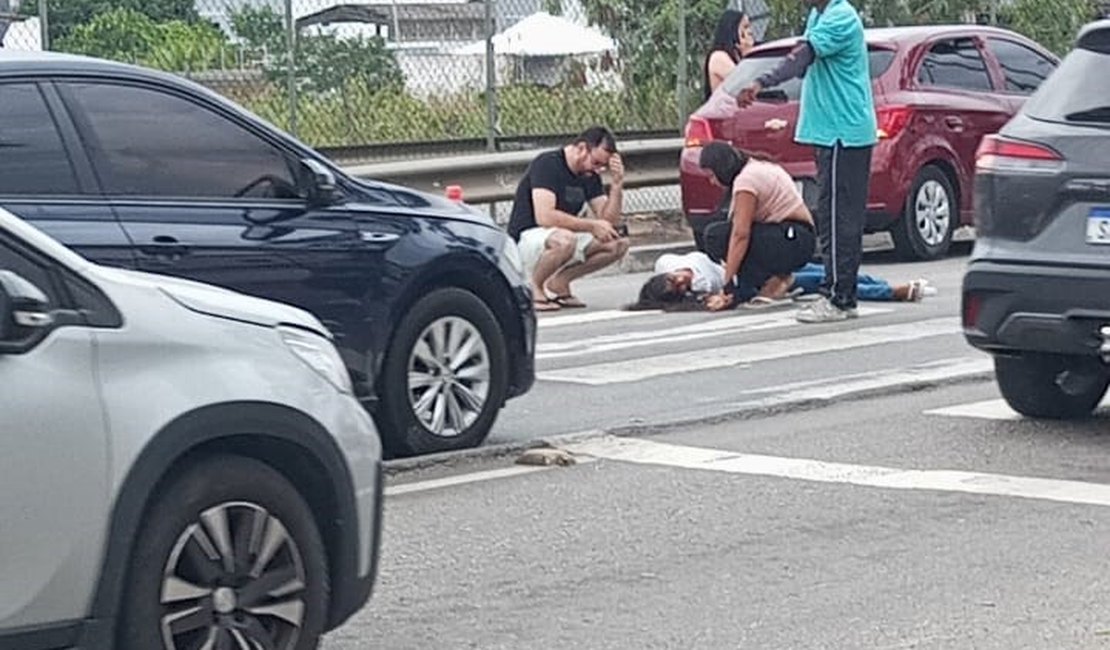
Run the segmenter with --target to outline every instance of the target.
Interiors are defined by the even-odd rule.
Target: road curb
[[[659,435],[687,427],[763,418],[781,414],[812,410],[840,402],[848,402],[984,381],[993,378],[993,370],[985,370],[939,379],[912,379],[892,385],[865,388],[844,392],[831,397],[811,397],[780,399],[772,398],[747,402],[711,414],[648,424],[633,424],[561,434],[528,440],[493,444],[455,452],[446,452],[411,458],[391,460],[384,463],[384,472],[390,476],[435,467],[445,467],[471,460],[486,460],[516,455],[530,449],[546,447],[559,448],[564,445],[604,436],[648,436]]]

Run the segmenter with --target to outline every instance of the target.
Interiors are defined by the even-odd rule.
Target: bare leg
[[[793,283],[793,277],[791,273],[783,276],[774,276],[770,277],[760,290],[758,295],[773,300],[777,300],[785,297],[789,291],[790,287]]]
[[[570,282],[615,263],[625,256],[629,247],[628,239],[619,239],[603,244],[593,243],[586,249],[586,259],[583,263],[563,267],[548,280],[547,287],[558,296],[571,296]]]
[[[545,243],[545,250],[537,262],[532,275],[533,295],[538,300],[543,300],[546,296],[544,289],[545,283],[573,257],[576,240],[572,232],[560,229],[553,232],[549,235]]]

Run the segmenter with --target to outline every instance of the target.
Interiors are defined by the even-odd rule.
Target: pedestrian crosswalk
[[[968,418],[984,420],[996,420],[1000,421],[1021,420],[1023,416],[1011,409],[1002,398],[953,405],[924,411],[925,415],[960,418]],[[1110,409],[1110,394],[1101,404],[1099,410]]]
[[[627,383],[673,375],[725,368],[740,368],[778,360],[915,341],[934,337],[959,335],[960,329],[958,317],[951,316],[881,325],[866,325],[868,317],[889,313],[889,308],[863,307],[860,311],[861,320],[853,322],[852,327],[836,329],[797,327],[792,311],[746,314],[665,327],[654,326],[648,329],[624,329],[595,336],[540,342],[535,357],[540,364],[539,380],[595,386]],[[750,342],[722,344],[725,335],[740,335],[766,331],[783,333],[778,337]],[[594,360],[600,355],[617,351],[641,349],[634,357],[603,361]],[[585,363],[568,367],[545,368],[543,362],[575,358]],[[673,352],[659,352],[666,344],[704,342],[695,347]]]
[[[537,360],[584,356],[625,349],[651,346],[679,340],[686,342],[717,337],[723,334],[735,334],[771,330],[780,330],[796,324],[793,312],[778,311],[766,313],[756,312],[748,315],[718,318],[685,325],[632,330],[558,342],[540,343],[537,347]],[[889,309],[865,307],[860,310],[861,317],[889,313]],[[624,315],[630,312],[615,312]]]
[[[651,400],[652,380],[674,378],[683,382],[680,392],[702,407],[698,412],[739,410],[799,403],[830,402],[960,381],[987,380],[993,378],[993,363],[989,356],[970,348],[963,339],[959,317],[947,311],[895,303],[862,304],[858,320],[831,326],[803,326],[795,321],[795,310],[788,308],[729,312],[725,314],[640,312],[618,310],[586,311],[542,316],[536,355],[538,380],[549,387],[564,386],[562,395],[588,395],[588,399],[599,404],[613,395]],[[930,417],[963,418],[1005,421],[1021,418],[1002,399],[992,399],[936,408],[923,412]],[[657,401],[664,412],[665,399]]]

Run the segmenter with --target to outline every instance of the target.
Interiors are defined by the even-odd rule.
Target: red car
[[[995,133],[1016,113],[1025,100],[1058,65],[1058,58],[1031,40],[1010,31],[975,25],[884,28],[866,30],[878,123],[878,143],[873,152],[867,226],[869,232],[890,230],[899,255],[906,259],[932,259],[945,255],[956,227],[971,223],[971,203],[976,150],[983,135]],[[694,232],[698,248],[702,249],[702,231],[708,222],[723,218],[721,194],[696,165],[702,144],[715,140],[728,140],[735,146],[782,164],[798,181],[810,206],[816,197],[815,168],[812,148],[793,142],[802,82],[798,78],[764,91],[754,106],[739,110],[734,99],[740,89],[780,62],[798,38],[765,43],[745,57],[712,97],[688,119],[680,165],[683,210]]]

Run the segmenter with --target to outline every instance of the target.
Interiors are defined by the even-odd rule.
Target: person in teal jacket
[[[866,215],[872,149],[877,140],[877,128],[869,68],[869,62],[862,21],[850,0],[807,0],[811,6],[802,39],[776,68],[764,74],[737,95],[737,104],[743,108],[755,102],[760,92],[795,77],[803,77],[799,115],[795,133],[796,142],[814,147],[817,166],[818,201],[814,215],[822,258],[826,264],[826,274],[820,287],[825,298],[798,312],[798,320],[804,322],[834,322],[856,317],[857,279],[862,257],[862,240]]]

